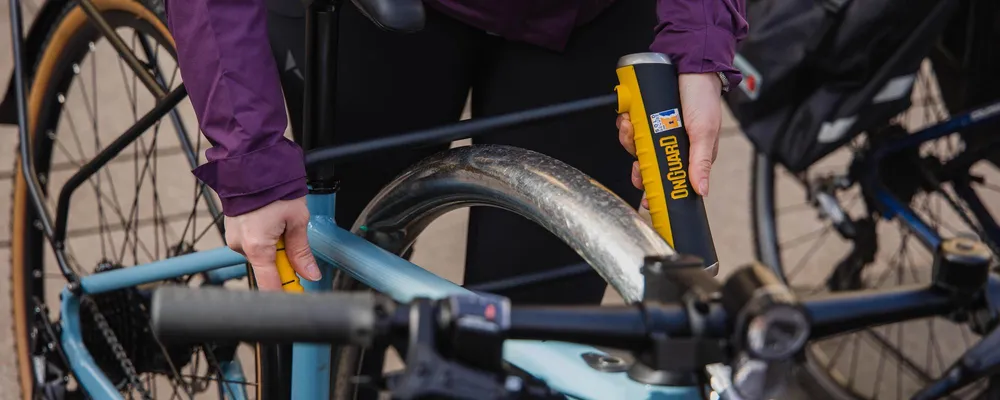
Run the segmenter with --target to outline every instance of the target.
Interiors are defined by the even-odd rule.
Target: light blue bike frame
[[[403,303],[417,297],[440,298],[455,294],[465,294],[469,291],[372,244],[364,239],[338,227],[334,221],[335,194],[312,194],[307,197],[312,216],[309,227],[310,244],[323,269],[324,279],[319,282],[302,281],[307,291],[326,291],[332,288],[330,280],[335,268],[339,268],[366,285]],[[703,389],[696,387],[664,387],[648,385],[631,380],[624,372],[612,373],[597,371],[586,364],[581,355],[587,353],[604,353],[592,347],[562,342],[511,340],[504,345],[504,358],[512,364],[543,380],[569,398],[588,399],[651,399],[672,400],[701,399]],[[245,277],[246,259],[241,255],[224,247],[84,277],[81,281],[81,292],[91,295],[192,274],[207,273],[210,283]],[[79,297],[67,289],[62,292],[62,343],[72,369],[80,384],[91,397],[101,400],[122,398],[117,389],[100,370],[83,344],[80,324]],[[331,345],[295,344],[293,348],[292,400],[329,399],[331,372]],[[245,381],[238,361],[222,364],[222,382],[238,382]],[[222,384],[219,389],[224,398],[242,400],[248,398],[242,385]]]

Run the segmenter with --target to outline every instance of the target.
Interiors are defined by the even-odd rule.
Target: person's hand
[[[226,237],[227,245],[233,250],[246,256],[252,266],[258,289],[264,291],[281,289],[282,285],[276,266],[276,244],[283,234],[286,253],[293,268],[303,278],[315,281],[321,279],[321,273],[308,245],[307,228],[310,216],[306,204],[305,196],[294,200],[278,200],[254,211],[225,219]]]
[[[690,169],[688,173],[695,191],[702,196],[708,196],[710,170],[717,156],[722,111],[721,82],[716,73],[704,73],[700,74],[679,74],[679,90],[683,123],[690,140]],[[618,115],[616,123],[619,130],[619,140],[628,152],[635,156],[634,132],[628,113]],[[640,173],[638,160],[632,166],[631,179],[634,186],[640,190],[644,189]],[[649,209],[648,201],[643,197],[642,206]]]

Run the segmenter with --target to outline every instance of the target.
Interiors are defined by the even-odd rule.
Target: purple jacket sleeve
[[[307,194],[302,150],[283,136],[287,122],[277,68],[269,47],[264,0],[168,0],[168,24],[176,43],[179,67],[202,131],[213,146],[205,152],[208,162],[193,170],[196,177],[216,191],[222,202],[225,216],[236,216],[254,210],[279,199],[293,199]]]
[[[658,23],[654,43],[650,46],[650,50],[667,54],[678,68],[679,73],[691,73],[722,72],[726,76],[730,88],[736,87],[742,79],[740,72],[733,66],[736,43],[746,37],[748,29],[745,13],[745,0],[658,0],[657,7]]]

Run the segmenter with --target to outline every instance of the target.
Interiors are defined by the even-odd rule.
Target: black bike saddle
[[[425,15],[422,0],[351,0],[360,11],[380,28],[385,30],[406,33],[411,33],[423,29],[425,21]]]

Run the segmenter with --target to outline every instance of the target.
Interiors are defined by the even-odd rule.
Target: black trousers
[[[340,20],[336,119],[334,137],[324,138],[330,144],[353,142],[452,123],[459,120],[471,88],[471,117],[484,117],[611,93],[617,82],[615,67],[619,56],[648,50],[656,20],[653,0],[617,1],[593,21],[578,28],[562,53],[523,43],[507,41],[427,8],[426,29],[413,35],[382,32],[346,1]],[[589,175],[636,207],[642,194],[630,184],[631,157],[618,143],[614,112],[609,109],[473,139],[474,143],[506,144],[533,150],[566,162]],[[471,208],[466,259],[465,285],[473,285],[581,263],[582,259],[558,238],[523,218],[502,210],[485,207]],[[336,219],[341,226],[350,227],[370,199],[388,182],[412,164],[444,147],[382,154],[359,162],[335,166],[339,184]],[[268,20],[272,48],[280,71],[294,134],[301,124],[305,24],[301,12],[289,12],[271,7]],[[593,270],[583,275],[500,292],[516,303],[599,304],[607,285]]]

